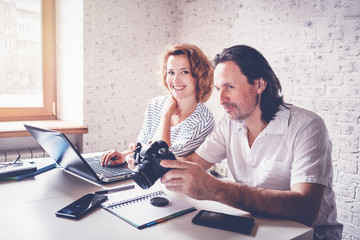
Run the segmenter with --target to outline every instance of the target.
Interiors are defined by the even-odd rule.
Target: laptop
[[[127,179],[131,178],[131,170],[126,167],[126,165],[106,166],[102,167],[100,163],[101,155],[84,158],[75,147],[63,133],[56,131],[45,129],[24,124],[24,126],[45,151],[56,161],[56,163],[65,169],[73,173],[95,182],[103,184]]]

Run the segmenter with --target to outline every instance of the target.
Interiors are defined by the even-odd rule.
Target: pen
[[[134,185],[128,185],[126,186],[125,186],[117,188],[105,190],[95,192],[95,194],[104,194],[120,191],[134,188]]]

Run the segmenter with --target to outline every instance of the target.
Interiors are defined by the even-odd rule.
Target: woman
[[[163,83],[170,93],[170,95],[157,97],[149,102],[146,110],[142,129],[137,140],[143,144],[148,144],[152,141],[161,140],[165,141],[169,146],[169,148],[176,157],[183,157],[193,153],[198,146],[204,141],[206,137],[213,129],[215,125],[215,121],[211,112],[204,104],[209,98],[211,94],[213,85],[213,68],[210,62],[204,54],[198,47],[188,44],[180,44],[172,47],[166,51],[163,57],[161,71]],[[133,163],[131,155],[135,148],[135,144],[131,144],[128,151],[119,152],[114,150],[104,154],[101,159],[101,165],[104,166],[108,164],[112,165],[121,164],[126,161]]]

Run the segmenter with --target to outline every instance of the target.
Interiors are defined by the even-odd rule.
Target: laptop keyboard
[[[109,178],[120,176],[122,175],[131,173],[131,170],[127,168],[125,168],[121,165],[109,167],[105,166],[104,167],[100,165],[100,162],[101,156],[97,156],[95,157],[85,158],[85,159],[91,167],[96,173],[101,174]]]

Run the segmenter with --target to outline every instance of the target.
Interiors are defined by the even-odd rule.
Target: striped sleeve
[[[161,96],[155,98],[149,102],[145,111],[144,115],[144,119],[142,128],[137,139],[138,142],[144,143],[148,143],[152,140],[154,140],[153,137],[154,137],[158,127],[160,123],[161,117],[162,109],[168,97],[166,96]]]
[[[211,133],[215,126],[215,121],[213,115],[209,109],[203,104],[199,103],[197,108],[194,113],[190,116],[183,122],[176,127],[173,127],[171,131],[171,140],[172,144],[170,149],[176,157],[181,157],[189,155],[195,151],[205,139],[208,134]]]

